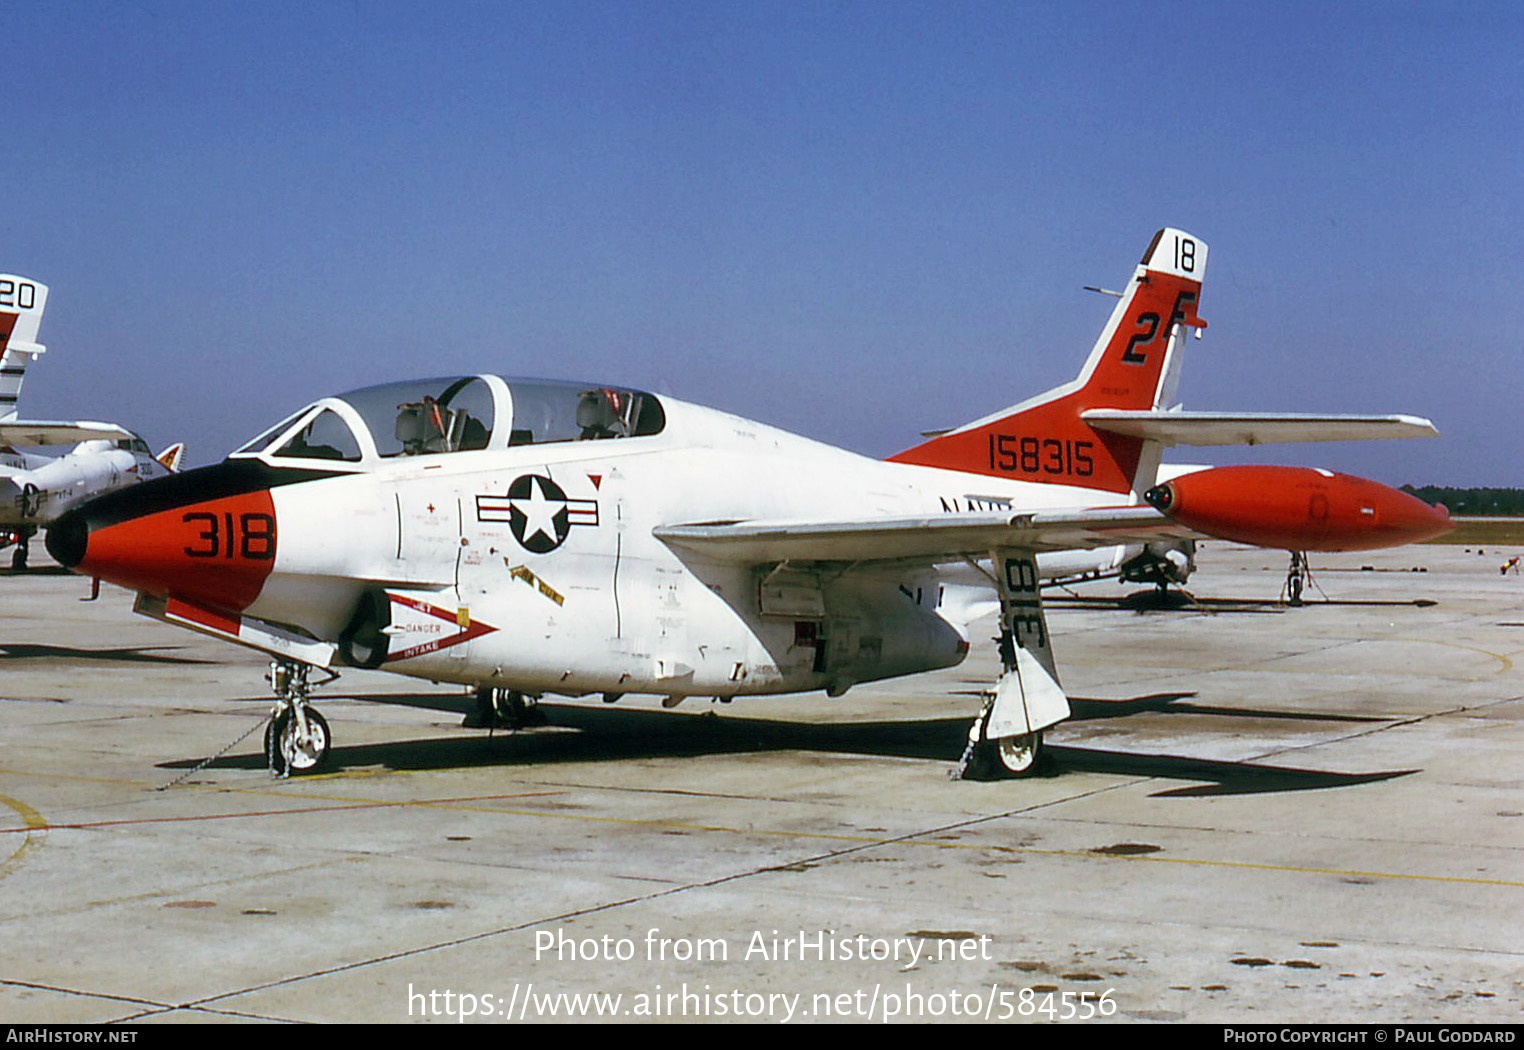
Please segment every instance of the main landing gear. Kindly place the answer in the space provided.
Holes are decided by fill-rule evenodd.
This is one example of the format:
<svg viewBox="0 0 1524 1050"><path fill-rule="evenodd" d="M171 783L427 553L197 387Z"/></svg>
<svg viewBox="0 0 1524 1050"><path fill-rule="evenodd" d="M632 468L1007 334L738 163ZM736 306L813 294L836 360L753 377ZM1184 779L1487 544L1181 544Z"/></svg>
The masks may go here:
<svg viewBox="0 0 1524 1050"><path fill-rule="evenodd" d="M1303 593L1306 585L1310 583L1316 586L1306 554L1302 552L1292 551L1285 584L1281 595L1290 606L1297 607L1304 604Z"/></svg>
<svg viewBox="0 0 1524 1050"><path fill-rule="evenodd" d="M1033 774L1042 767L1044 730L1070 716L1069 702L1057 680L1041 599L1035 555L1028 551L992 551L993 578L1001 604L1001 635L997 640L1004 672L984 696L982 707L969 731L968 742L961 759L952 774L954 778L986 780Z"/></svg>
<svg viewBox="0 0 1524 1050"><path fill-rule="evenodd" d="M332 737L326 720L309 702L310 691L337 678L337 674L328 671L329 677L318 683L308 683L312 665L280 659L271 662L267 679L276 695L275 706L264 734L264 748L271 775L283 777L316 772L328 758Z"/></svg>
<svg viewBox="0 0 1524 1050"><path fill-rule="evenodd" d="M31 538L37 531L35 526L19 526L8 534L9 541L15 544L11 559L11 568L15 571L23 571L28 567L29 549L29 542Z"/></svg>
<svg viewBox="0 0 1524 1050"><path fill-rule="evenodd" d="M546 724L546 717L539 708L537 697L515 690L482 686L475 691L475 707L463 720L462 725L468 728L504 728L515 730Z"/></svg>
<svg viewBox="0 0 1524 1050"><path fill-rule="evenodd" d="M1025 776L1036 770L1043 756L1044 733L1040 730L1013 736L989 737L989 723L995 704L996 690L984 694L983 707L970 728L967 746L951 778L985 781Z"/></svg>

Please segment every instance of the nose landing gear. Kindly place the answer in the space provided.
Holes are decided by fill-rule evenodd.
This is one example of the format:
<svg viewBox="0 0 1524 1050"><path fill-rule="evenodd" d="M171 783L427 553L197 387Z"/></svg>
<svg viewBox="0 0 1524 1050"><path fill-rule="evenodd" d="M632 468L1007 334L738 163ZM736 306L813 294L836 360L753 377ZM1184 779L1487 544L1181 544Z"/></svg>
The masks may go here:
<svg viewBox="0 0 1524 1050"><path fill-rule="evenodd" d="M264 749L271 774L280 777L312 773L320 769L328 758L332 738L326 720L309 702L310 691L328 683L340 676L328 671L329 677L317 683L308 683L311 665L280 659L272 660L267 679L276 695L275 706L265 732Z"/></svg>

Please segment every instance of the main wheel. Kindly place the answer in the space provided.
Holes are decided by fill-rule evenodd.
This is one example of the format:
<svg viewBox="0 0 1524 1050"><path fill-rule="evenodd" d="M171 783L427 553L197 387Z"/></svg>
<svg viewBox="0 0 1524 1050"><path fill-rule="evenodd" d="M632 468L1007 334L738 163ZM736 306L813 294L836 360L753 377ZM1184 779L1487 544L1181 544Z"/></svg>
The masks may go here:
<svg viewBox="0 0 1524 1050"><path fill-rule="evenodd" d="M1038 731L1025 735L993 739L985 738L974 745L964 772L964 779L986 781L1005 779L1030 775L1038 769L1043 757L1043 732Z"/></svg>
<svg viewBox="0 0 1524 1050"><path fill-rule="evenodd" d="M1021 775L1031 772L1036 765L1041 753L1043 734L1039 731L1033 733L1012 737L1004 737L994 741L996 754L1001 765L1008 774Z"/></svg>
<svg viewBox="0 0 1524 1050"><path fill-rule="evenodd" d="M517 690L500 689L495 691L493 702L498 723L516 730L546 724L546 716L539 708L537 700Z"/></svg>
<svg viewBox="0 0 1524 1050"><path fill-rule="evenodd" d="M281 711L268 725L265 736L265 749L271 770L279 776L309 774L320 768L327 759L331 744L331 733L325 719L315 709L308 707L305 712L306 734L302 733L298 723L290 710Z"/></svg>

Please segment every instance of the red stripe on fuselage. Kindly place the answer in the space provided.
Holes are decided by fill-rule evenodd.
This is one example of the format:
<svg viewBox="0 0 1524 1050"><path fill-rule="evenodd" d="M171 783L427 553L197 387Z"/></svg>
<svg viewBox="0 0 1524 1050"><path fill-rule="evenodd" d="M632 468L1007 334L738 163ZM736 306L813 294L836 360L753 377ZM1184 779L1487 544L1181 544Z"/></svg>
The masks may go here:
<svg viewBox="0 0 1524 1050"><path fill-rule="evenodd" d="M195 604L173 597L166 601L165 612L168 616L185 620L213 631L237 637L241 626L241 616Z"/></svg>
<svg viewBox="0 0 1524 1050"><path fill-rule="evenodd" d="M466 623L461 625L461 612L451 612L423 601L393 594L389 596L391 601L443 621L453 623L462 628L455 634L414 645L399 652L387 655L384 662L389 663L410 659L468 642L483 635L495 632L497 628L466 616Z"/></svg>

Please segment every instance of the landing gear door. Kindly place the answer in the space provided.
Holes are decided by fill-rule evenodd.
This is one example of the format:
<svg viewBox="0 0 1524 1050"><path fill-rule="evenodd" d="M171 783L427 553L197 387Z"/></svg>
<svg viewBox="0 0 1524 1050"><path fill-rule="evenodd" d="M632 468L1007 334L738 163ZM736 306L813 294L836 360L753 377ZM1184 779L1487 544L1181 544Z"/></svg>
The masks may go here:
<svg viewBox="0 0 1524 1050"><path fill-rule="evenodd" d="M1070 706L1059 682L1041 599L1035 555L1028 551L996 550L992 555L1001 609L1002 628L1000 645L1004 673L996 684L995 699L984 734L988 738L1012 737L1035 732L1070 717Z"/></svg>

